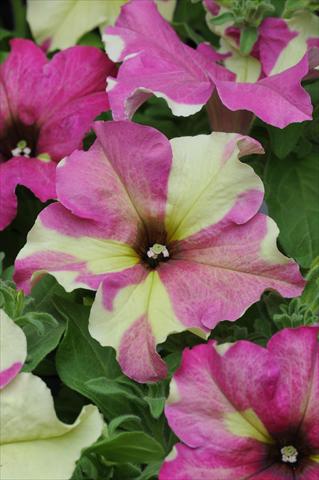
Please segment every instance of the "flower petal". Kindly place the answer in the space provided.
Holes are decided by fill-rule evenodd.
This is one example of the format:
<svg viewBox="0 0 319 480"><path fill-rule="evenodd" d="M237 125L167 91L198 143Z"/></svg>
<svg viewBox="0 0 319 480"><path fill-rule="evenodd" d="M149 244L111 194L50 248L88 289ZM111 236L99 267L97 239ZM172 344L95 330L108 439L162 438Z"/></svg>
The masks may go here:
<svg viewBox="0 0 319 480"><path fill-rule="evenodd" d="M20 371L26 358L27 352L27 345L26 338L22 329L11 320L4 310L0 309L0 348L1 352L0 361L0 388L5 387Z"/></svg>
<svg viewBox="0 0 319 480"><path fill-rule="evenodd" d="M256 403L272 393L279 376L279 371L272 365L270 356L265 349L252 343L241 341L234 345L228 345L216 346L212 341L207 345L201 345L191 350L184 350L181 366L175 374L170 389L170 394L165 412L171 427L181 440L191 447L214 446L220 450L237 450L255 448L257 442L271 444L272 440L258 416L253 411L251 402ZM234 367L236 363L241 365L240 369Z"/></svg>
<svg viewBox="0 0 319 480"><path fill-rule="evenodd" d="M225 106L231 110L241 110L243 109L251 111L265 122L280 128L283 128L291 123L311 120L312 108L310 97L306 91L302 88L301 83L302 78L308 73L308 63L306 55L299 63L280 73L269 77L264 78L254 83L240 83L216 80L215 83L220 98Z"/></svg>
<svg viewBox="0 0 319 480"><path fill-rule="evenodd" d="M268 17L264 19L259 28L259 35L257 43L261 62L263 68L263 72L267 75L271 74L279 57L289 44L297 35L297 33L290 30L286 21L281 18ZM275 69L273 73L278 73L298 63L306 53L305 49L300 57L293 56L288 64L282 64L282 68L278 69Z"/></svg>
<svg viewBox="0 0 319 480"><path fill-rule="evenodd" d="M319 394L319 344L318 337L319 327L305 327L296 329L286 329L276 334L269 342L268 349L279 366L282 373L282 378L274 404L269 406L269 417L266 421L273 432L283 431L292 425L296 428L301 427L314 449L319 449L319 406L318 402Z"/></svg>
<svg viewBox="0 0 319 480"><path fill-rule="evenodd" d="M29 373L21 373L0 393L1 408L0 412L2 429L1 442L1 477L7 480L68 480L71 476L83 448L92 444L102 434L103 420L96 407L92 405L85 406L76 421L71 425L65 424L57 418L51 393L45 383L39 378Z"/></svg>
<svg viewBox="0 0 319 480"><path fill-rule="evenodd" d="M50 205L41 212L34 226L29 233L27 243L20 252L15 263L15 273L14 277L17 284L27 292L30 288L30 281L35 281L44 273L51 273L67 291L82 287L97 289L100 283L107 273L121 270L136 264L139 260L134 250L127 244L110 238L106 235L104 226L89 220L80 219L72 214L59 203Z"/></svg>
<svg viewBox="0 0 319 480"><path fill-rule="evenodd" d="M180 41L174 30L161 16L154 3L147 0L139 0L128 4L123 7L115 27L109 27L103 37L108 55L114 62L123 61L117 79L111 79L108 90L111 107L115 119L130 118L141 103L152 94L165 99L174 114L185 116L195 113L208 101L213 89L213 85L203 70L204 63L200 54Z"/></svg>
<svg viewBox="0 0 319 480"><path fill-rule="evenodd" d="M50 40L49 46L50 50L63 49L74 45L80 38L83 34L90 31L103 23L112 24L115 20L119 13L122 5L127 0L107 0L106 2L99 0L61 0L57 1L47 0L28 0L27 7L27 18L31 28L34 38L40 43Z"/></svg>
<svg viewBox="0 0 319 480"><path fill-rule="evenodd" d="M89 130L95 117L102 112L109 110L108 96L105 92L105 79L114 69L114 64L98 48L83 46L77 46L58 53L53 58L44 69L41 82L36 89L46 94L46 100L42 105L42 109L38 122L41 126L38 148L39 152L49 152L52 158L57 161L81 146L82 139Z"/></svg>
<svg viewBox="0 0 319 480"><path fill-rule="evenodd" d="M226 218L218 224L206 229L201 232L177 244L177 252L170 262L162 266L159 271L161 279L169 293L172 304L177 316L183 323L188 324L195 318L205 327L211 329L221 320L235 320L242 316L248 307L259 299L265 289L275 289L287 298L299 295L302 291L305 283L299 272L297 264L279 252L276 245L278 229L271 218L258 214L248 222L242 225L237 225ZM193 298L192 302L185 302L185 298Z"/></svg>
<svg viewBox="0 0 319 480"><path fill-rule="evenodd" d="M46 162L36 158L27 158L23 157L15 157L4 163L0 163L0 230L4 229L15 217L17 208L17 200L15 192L17 185L22 185L28 188L43 202L56 197L55 184L56 164L52 161Z"/></svg>
<svg viewBox="0 0 319 480"><path fill-rule="evenodd" d="M230 446L222 452L216 448L209 446L198 449L193 449L181 444L177 444L174 448L174 453L169 455L166 459L160 471L159 480L233 480L246 479L250 478L255 479L255 475L260 469L264 470L261 460L264 454L265 447L262 445L254 445L254 448L237 451Z"/></svg>
<svg viewBox="0 0 319 480"><path fill-rule="evenodd" d="M310 40L315 38L318 43L319 31L319 19L316 15L306 11L298 12L298 14L287 21L287 25L293 35L289 42L285 48L281 50L271 71L272 75L279 73L297 64L305 55L309 49L310 45Z"/></svg>
<svg viewBox="0 0 319 480"><path fill-rule="evenodd" d="M121 367L125 374L139 382L156 381L166 377L166 367L164 363L156 352L156 344L164 341L169 333L174 333L184 330L185 326L177 320L172 309L168 295L156 271L147 272L142 266L138 265L130 270L109 276L104 280L97 293L96 298L92 307L89 322L89 333L104 346L111 346L116 349Z"/></svg>
<svg viewBox="0 0 319 480"><path fill-rule="evenodd" d="M10 41L11 51L7 58L0 66L0 108L1 112L0 116L7 121L13 116L21 119L25 124L30 125L37 120L39 110L43 101L43 96L44 92L37 88L37 95L34 95L34 90L36 86L38 87L41 81L41 73L43 68L47 65L48 61L43 51L31 41L17 38ZM0 127L3 128L3 122L1 122Z"/></svg>
<svg viewBox="0 0 319 480"><path fill-rule="evenodd" d="M263 187L262 183L251 167L240 162L238 158L242 156L254 153L263 153L262 147L256 140L236 134L228 134L215 132L210 135L199 135L195 137L182 137L171 140L173 152L173 163L169 181L166 217L166 226L170 241L185 239L189 236L223 219L229 213L229 220L236 223L243 223L250 219L259 209L263 199Z"/></svg>

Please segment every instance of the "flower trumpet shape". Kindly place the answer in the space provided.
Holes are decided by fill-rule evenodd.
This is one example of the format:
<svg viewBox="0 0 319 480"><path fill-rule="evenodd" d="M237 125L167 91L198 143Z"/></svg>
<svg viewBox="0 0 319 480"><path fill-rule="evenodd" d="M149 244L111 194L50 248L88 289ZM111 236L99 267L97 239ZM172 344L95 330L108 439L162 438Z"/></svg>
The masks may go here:
<svg viewBox="0 0 319 480"><path fill-rule="evenodd" d="M103 420L95 405L84 406L77 420L72 424L65 424L58 419L55 412L53 399L49 389L41 379L31 373L19 373L26 357L26 339L22 330L8 317L4 311L0 309L1 338L0 389L0 410L1 428L0 445L1 455L0 476L2 480L68 480L71 476L82 449L89 446L102 434Z"/></svg>
<svg viewBox="0 0 319 480"><path fill-rule="evenodd" d="M124 6L115 26L107 28L103 37L108 55L113 61L123 62L116 79L109 78L108 89L111 108L115 119L130 118L141 104L153 94L166 100L174 115L188 116L198 111L207 103L214 92L218 94L223 105L232 111L245 110L251 112L269 124L282 128L291 123L311 119L312 108L309 95L300 85L301 80L309 72L306 43L302 35L302 47L296 53L296 46L291 48L295 53L292 57L276 60L285 44L281 37L276 39L277 30L272 30L280 21L276 19L265 24L264 31L265 39L262 44L262 53L263 71L259 60L249 56L243 57L229 51L222 53L214 51L210 44L201 43L196 50L183 43L169 24L160 16L151 0L135 0ZM283 32L290 39L293 34L288 28ZM219 63L224 61L227 69ZM270 35L270 45L266 42Z"/></svg>
<svg viewBox="0 0 319 480"><path fill-rule="evenodd" d="M56 197L55 186L56 163L75 149L80 147L84 135L89 129L96 116L109 108L108 98L105 92L105 77L115 67L102 52L92 47L74 47L56 55L50 62L41 49L29 40L16 39L11 42L11 52L6 60L0 67L0 229L5 228L15 216L17 205L15 190L17 185L27 186L42 202Z"/></svg>
<svg viewBox="0 0 319 480"><path fill-rule="evenodd" d="M296 329L285 329L274 335L266 349L248 341L239 341L233 344L218 345L213 342L184 351L181 366L174 375L170 388L170 394L165 412L172 429L184 443L177 444L163 465L159 476L160 480L242 480L246 479L267 480L315 480L319 478L319 358L318 327L303 327Z"/></svg>
<svg viewBox="0 0 319 480"><path fill-rule="evenodd" d="M276 247L277 227L269 217L258 213L263 197L262 183L251 167L240 162L238 157L255 152L262 153L261 144L250 138L235 134L214 133L210 135L176 138L170 141L155 129L130 122L95 122L96 141L88 152L77 151L60 163L57 172L57 193L59 201L44 209L30 233L26 245L19 254L15 266L15 281L25 290L45 272L49 272L69 291L79 287L98 290L90 315L89 328L91 335L101 343L116 348L122 371L139 382L155 381L166 376L166 366L154 347L165 340L168 334L193 328L204 336L221 320L236 320L269 287L288 297L299 295L303 288L304 282L294 261L281 254Z"/></svg>

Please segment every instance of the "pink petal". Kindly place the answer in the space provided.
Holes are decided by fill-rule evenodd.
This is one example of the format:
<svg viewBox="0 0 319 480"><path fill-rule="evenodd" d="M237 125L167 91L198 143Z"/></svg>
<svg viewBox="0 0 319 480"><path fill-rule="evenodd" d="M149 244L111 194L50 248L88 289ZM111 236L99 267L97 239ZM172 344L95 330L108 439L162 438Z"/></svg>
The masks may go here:
<svg viewBox="0 0 319 480"><path fill-rule="evenodd" d="M263 70L266 75L270 75L273 68L282 50L288 45L290 41L299 34L291 31L284 19L268 17L263 21L259 28L259 35L257 44L258 46L260 60L262 64Z"/></svg>
<svg viewBox="0 0 319 480"><path fill-rule="evenodd" d="M139 382L155 382L166 377L167 373L166 365L159 355L156 351L156 344L147 317L143 316L136 320L125 333L122 338L119 350L119 362L124 373L131 378Z"/></svg>
<svg viewBox="0 0 319 480"><path fill-rule="evenodd" d="M159 274L168 291L177 316L185 325L190 325L196 319L206 327L212 329L220 320L237 320L251 304L257 301L265 289L274 289L278 291L284 296L290 297L299 295L304 287L304 282L295 263L281 256L276 247L276 230L273 223L262 214L258 214L249 221L241 225L227 222L227 217L218 224L207 228L189 238L178 243L177 252L169 263L160 267ZM273 253L262 253L262 246L268 238ZM228 218L233 218L234 213L230 211ZM191 303L184 301L188 298L194 299Z"/></svg>
<svg viewBox="0 0 319 480"><path fill-rule="evenodd" d="M21 119L25 124L30 125L35 122L38 118L44 98L43 96L45 92L37 88L41 85L42 69L47 65L48 61L43 51L35 44L32 41L23 39L15 39L10 41L11 47L11 51L8 57L0 67L0 116L2 119L0 126L1 130L4 127L3 120L9 120L12 116ZM35 87L37 90L37 95L35 95Z"/></svg>
<svg viewBox="0 0 319 480"><path fill-rule="evenodd" d="M188 115L197 111L208 101L213 89L213 85L203 70L201 65L203 61L201 55L181 42L171 26L160 15L155 4L147 0L139 0L123 6L115 27L110 27L106 29L105 41L107 53L113 61L123 61L117 79L110 81L108 92L111 106L115 119L130 118L138 107L151 93L166 99L174 114L179 115Z"/></svg>
<svg viewBox="0 0 319 480"><path fill-rule="evenodd" d="M14 218L16 214L17 200L15 193L17 185L22 185L28 188L43 202L56 197L55 186L55 179L56 165L53 161L45 162L35 158L15 157L8 161L0 164L0 230L5 228Z"/></svg>
<svg viewBox="0 0 319 480"><path fill-rule="evenodd" d="M291 123L311 120L312 108L310 98L306 91L302 88L300 83L302 79L308 72L308 63L306 55L298 64L279 74L264 78L254 83L246 83L228 82L216 80L216 86L219 95L225 106L231 110L241 110L245 109L253 112L264 121L279 128L283 128Z"/></svg>
<svg viewBox="0 0 319 480"><path fill-rule="evenodd" d="M193 449L179 443L175 447L176 457L173 453L173 459L167 458L160 471L159 480L226 480L255 479L255 475L259 470L264 469L262 465L262 460L266 450L262 444L256 445L252 448L247 447L246 449L235 451L231 445L223 451L209 445L199 449Z"/></svg>
<svg viewBox="0 0 319 480"><path fill-rule="evenodd" d="M268 423L270 429L275 432L283 431L291 425L301 426L314 448L319 449L319 343L318 339L319 327L305 327L296 329L286 329L276 334L269 342L268 348L281 371L281 380L275 400L274 410L270 404Z"/></svg>
<svg viewBox="0 0 319 480"><path fill-rule="evenodd" d="M52 158L59 160L77 148L81 147L82 140L86 132L90 129L92 122L98 114L109 109L108 97L105 92L106 82L106 76L114 71L114 64L99 49L92 47L77 46L59 52L43 70L43 75L41 83L37 89L46 96L46 100L43 104L39 121L41 128L38 150L42 152L49 152Z"/></svg>

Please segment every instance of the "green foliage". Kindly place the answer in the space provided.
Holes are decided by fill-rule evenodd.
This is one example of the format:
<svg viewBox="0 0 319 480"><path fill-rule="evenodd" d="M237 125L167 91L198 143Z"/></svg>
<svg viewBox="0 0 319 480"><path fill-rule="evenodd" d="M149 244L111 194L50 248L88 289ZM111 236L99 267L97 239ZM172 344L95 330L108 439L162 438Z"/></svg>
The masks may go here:
<svg viewBox="0 0 319 480"><path fill-rule="evenodd" d="M264 179L266 190L266 201L270 215L278 224L280 231L279 239L286 253L294 258L305 268L309 268L313 259L319 255L319 191L318 187L319 173L318 153L311 153L302 158L298 158L296 154L292 153L280 160L274 154L270 157L265 170Z"/></svg>

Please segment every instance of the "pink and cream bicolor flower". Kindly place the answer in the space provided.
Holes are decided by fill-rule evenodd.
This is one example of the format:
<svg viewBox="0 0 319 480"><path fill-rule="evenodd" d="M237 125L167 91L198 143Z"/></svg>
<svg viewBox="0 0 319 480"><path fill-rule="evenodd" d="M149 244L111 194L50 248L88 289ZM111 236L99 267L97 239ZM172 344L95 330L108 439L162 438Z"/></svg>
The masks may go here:
<svg viewBox="0 0 319 480"><path fill-rule="evenodd" d="M115 119L130 118L141 104L153 94L166 100L174 115L188 116L198 111L209 101L213 92L217 93L223 105L232 111L245 110L252 112L267 123L282 128L291 123L311 120L312 108L310 98L300 83L309 70L305 32L299 36L302 46L297 42L292 49L295 55L283 57L282 49L295 34L286 27L282 32L284 21L277 19L266 20L263 29L264 37L261 61L252 59L227 50L221 54L205 43L200 44L196 50L183 43L169 24L159 14L154 3L150 0L134 0L124 6L114 27L108 27L103 37L108 55L113 61L123 62L116 79L109 77L108 88L110 104ZM225 61L226 68L220 64ZM268 40L273 43L268 46Z"/></svg>
<svg viewBox="0 0 319 480"><path fill-rule="evenodd" d="M302 327L297 329L285 329L274 335L265 348L247 341L218 345L214 341L184 351L181 366L174 375L170 388L170 394L165 411L170 426L183 443L177 443L163 465L159 476L159 480L315 480L319 478L319 356L318 327Z"/></svg>
<svg viewBox="0 0 319 480"><path fill-rule="evenodd" d="M75 149L80 147L84 135L89 129L96 116L109 108L108 98L105 92L105 79L115 66L99 49L91 47L74 47L57 54L49 62L41 49L30 40L16 39L11 42L12 49L7 59L0 67L0 229L5 228L15 216L17 205L15 190L17 185L27 186L42 202L56 197L55 186L55 177L56 163Z"/></svg>
<svg viewBox="0 0 319 480"><path fill-rule="evenodd" d="M19 373L25 360L27 352L27 343L23 330L13 322L4 311L0 309L0 344L1 348L0 367L0 416L1 426L0 443L1 455L0 476L2 480L68 480L72 475L76 462L79 458L82 449L89 446L101 435L103 427L103 419L95 406L91 405L85 406L76 420L73 424L66 424L60 421L56 415L52 396L50 390L40 378L30 373Z"/></svg>
<svg viewBox="0 0 319 480"><path fill-rule="evenodd" d="M90 315L90 334L101 343L115 348L123 371L139 382L155 381L166 376L166 365L156 351L156 344L163 342L170 333L191 329L204 336L221 320L236 320L269 287L288 297L299 295L303 288L304 282L294 261L281 254L276 247L277 227L269 217L258 213L263 197L262 183L251 167L240 162L239 157L252 153L263 153L260 144L253 139L235 134L215 133L169 140L153 128L123 121L113 122L96 122L94 128L98 138L88 152L76 151L59 164L57 171L57 194L59 201L44 209L30 233L26 245L19 254L15 266L15 280L26 292L43 272L49 272L69 291L80 287L98 290Z"/></svg>

